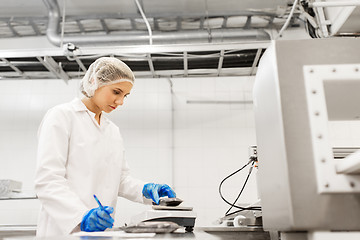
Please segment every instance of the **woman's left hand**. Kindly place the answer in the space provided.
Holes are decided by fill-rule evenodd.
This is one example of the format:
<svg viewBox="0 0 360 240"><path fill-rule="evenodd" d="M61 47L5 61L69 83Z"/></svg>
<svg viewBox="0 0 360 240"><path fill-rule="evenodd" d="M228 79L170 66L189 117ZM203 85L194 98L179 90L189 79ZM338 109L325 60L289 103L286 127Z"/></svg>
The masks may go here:
<svg viewBox="0 0 360 240"><path fill-rule="evenodd" d="M176 194L171 187L170 187L166 184L158 184L152 183L148 183L144 185L142 193L146 198L151 199L157 204L159 204L160 198L160 197L164 197L167 196L170 198L175 198L176 196Z"/></svg>

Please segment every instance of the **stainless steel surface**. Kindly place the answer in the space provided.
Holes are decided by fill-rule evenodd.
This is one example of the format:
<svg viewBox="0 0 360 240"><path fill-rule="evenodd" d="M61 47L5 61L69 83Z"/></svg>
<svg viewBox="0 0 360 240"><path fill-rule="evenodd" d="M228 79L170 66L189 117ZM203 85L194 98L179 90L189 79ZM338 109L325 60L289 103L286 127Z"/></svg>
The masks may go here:
<svg viewBox="0 0 360 240"><path fill-rule="evenodd" d="M198 230L195 228L194 232L190 233L189 232L185 233L179 232L164 234L157 234L152 238L145 238L148 239L170 239L168 240L174 239L183 240L187 239L202 240L233 240L237 239L248 240L270 240L269 233L265 232L241 231L216 231L209 233L205 232L200 229ZM6 233L0 232L0 239L5 237L10 240L25 240L29 239L36 240L65 240L90 239L122 239L124 238L110 237L85 237L67 236L63 236L43 238L38 238L34 237L34 233L30 231L27 235L22 232ZM138 239L136 238L130 238L133 239Z"/></svg>
<svg viewBox="0 0 360 240"><path fill-rule="evenodd" d="M30 225L0 225L0 239L10 238L14 237L17 238L24 238L22 237L30 238L30 239L35 237L36 233L36 226Z"/></svg>
<svg viewBox="0 0 360 240"><path fill-rule="evenodd" d="M303 65L352 64L359 62L360 48L360 39L319 39L317 40L289 41L280 41L274 42L261 61L254 87L254 100L258 158L259 162L258 183L262 204L264 229L269 230L294 231L329 230L360 230L360 196L355 194L318 194L314 162L320 159L313 159L313 151L303 75Z"/></svg>
<svg viewBox="0 0 360 240"><path fill-rule="evenodd" d="M264 236L268 235L268 232L264 232L264 230L260 227L242 227L244 226L236 227L223 227L213 226L211 227L198 227L195 229L200 230L209 233L234 232L242 232L244 233L249 232L249 233L253 232L257 232L263 234Z"/></svg>

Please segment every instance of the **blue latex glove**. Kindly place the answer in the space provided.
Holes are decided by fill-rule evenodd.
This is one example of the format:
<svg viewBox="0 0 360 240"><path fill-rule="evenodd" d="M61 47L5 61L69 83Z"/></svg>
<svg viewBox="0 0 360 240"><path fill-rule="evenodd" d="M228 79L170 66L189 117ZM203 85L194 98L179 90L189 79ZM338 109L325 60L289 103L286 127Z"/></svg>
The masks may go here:
<svg viewBox="0 0 360 240"><path fill-rule="evenodd" d="M114 219L109 215L114 212L113 208L108 206L104 206L105 211L103 211L100 207L92 209L85 214L82 220L81 225L80 227L81 231L92 232L99 231L103 231L107 228L111 228L113 227Z"/></svg>
<svg viewBox="0 0 360 240"><path fill-rule="evenodd" d="M176 193L174 192L172 188L165 184L158 184L152 183L148 183L144 185L142 193L146 198L151 199L157 204L159 204L160 198L161 197L167 196L170 198L174 198L176 197Z"/></svg>

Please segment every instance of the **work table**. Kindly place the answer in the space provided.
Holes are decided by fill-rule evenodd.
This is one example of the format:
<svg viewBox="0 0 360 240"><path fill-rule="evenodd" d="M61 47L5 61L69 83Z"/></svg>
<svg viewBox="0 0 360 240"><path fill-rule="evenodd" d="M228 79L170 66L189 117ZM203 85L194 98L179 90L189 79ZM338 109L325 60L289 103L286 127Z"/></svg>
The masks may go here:
<svg viewBox="0 0 360 240"><path fill-rule="evenodd" d="M194 232L184 232L186 233L179 232L163 234L157 234L153 237L147 238L141 238L142 240L147 239L151 240L152 239L173 240L171 239L182 240L188 239L201 240L233 240L237 239L248 240L270 240L270 236L267 232L251 231L223 231L224 229L217 231L212 230L210 233L207 229L199 228L195 228ZM72 236L63 236L43 238L35 238L35 230L21 231L0 231L0 239L13 240L78 240L89 239L93 240L102 239L130 239L134 240L138 238L103 237L87 236L86 237Z"/></svg>

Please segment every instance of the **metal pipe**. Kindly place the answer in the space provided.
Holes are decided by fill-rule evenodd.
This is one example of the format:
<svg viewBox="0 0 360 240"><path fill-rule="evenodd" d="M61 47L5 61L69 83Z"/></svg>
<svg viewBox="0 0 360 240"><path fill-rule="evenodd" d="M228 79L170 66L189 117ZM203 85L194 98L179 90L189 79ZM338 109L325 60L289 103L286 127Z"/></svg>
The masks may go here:
<svg viewBox="0 0 360 240"><path fill-rule="evenodd" d="M261 48L260 47L257 51L255 58L252 65L251 70L249 75L251 76L254 75L255 71L255 68L260 58L260 56L262 52L263 49Z"/></svg>
<svg viewBox="0 0 360 240"><path fill-rule="evenodd" d="M288 26L293 15L293 14L298 2L298 0L294 0L293 5L287 19L285 23L279 32L275 39L279 39L277 38L282 37L282 35L285 30Z"/></svg>
<svg viewBox="0 0 360 240"><path fill-rule="evenodd" d="M60 26L60 12L57 0L43 0L49 11L48 26L46 32L48 40L53 44L60 47L62 40L64 44L71 43L78 45L94 44L99 43L117 43L133 45L136 44L148 44L149 40L149 36L147 32L128 33L121 35L114 35L110 34L106 35L79 35L65 36L61 39L59 32ZM175 32L153 32L152 39L155 44L193 43L200 43L198 42L207 43L211 38L211 42L222 42L225 40L231 41L246 40L270 40L270 36L267 32L260 30L217 29L213 29L209 32L206 30L199 30Z"/></svg>
<svg viewBox="0 0 360 240"><path fill-rule="evenodd" d="M184 57L183 58L184 72L185 77L189 76L188 75L188 55L186 51L183 53Z"/></svg>
<svg viewBox="0 0 360 240"><path fill-rule="evenodd" d="M147 19L143 11L142 7L139 2L138 0L135 0L137 6L144 21L148 30L149 36L149 43L151 46L153 42L152 39L152 30L148 20Z"/></svg>
<svg viewBox="0 0 360 240"><path fill-rule="evenodd" d="M321 7L337 7L354 6L360 6L360 1L358 0L342 0L342 1L324 2L315 2L309 3L309 7L316 7L314 8Z"/></svg>
<svg viewBox="0 0 360 240"><path fill-rule="evenodd" d="M218 71L217 76L220 76L220 74L223 64L224 56L224 52L226 52L222 49L220 52L220 56L218 64Z"/></svg>

